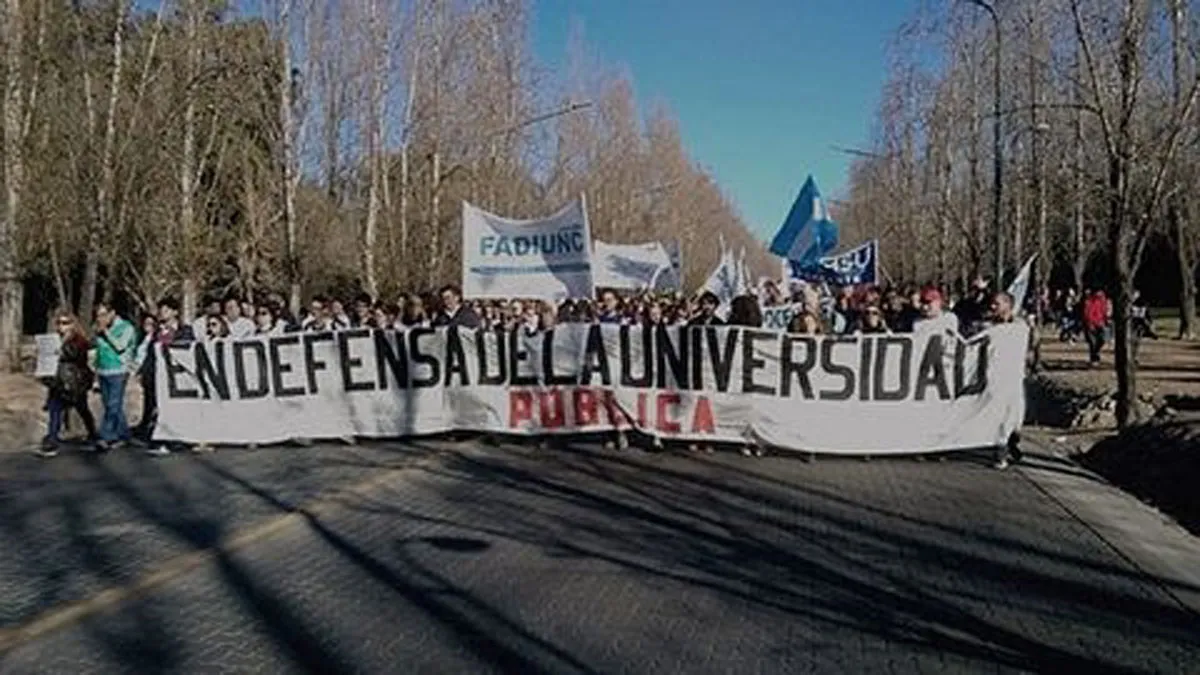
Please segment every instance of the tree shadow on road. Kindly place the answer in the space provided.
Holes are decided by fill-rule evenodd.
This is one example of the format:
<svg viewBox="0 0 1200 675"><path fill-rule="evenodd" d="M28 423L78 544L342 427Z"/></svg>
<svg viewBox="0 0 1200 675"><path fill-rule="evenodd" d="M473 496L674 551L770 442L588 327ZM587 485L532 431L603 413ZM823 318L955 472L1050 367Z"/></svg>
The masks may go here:
<svg viewBox="0 0 1200 675"><path fill-rule="evenodd" d="M327 554L359 572L385 596L437 627L438 634L483 667L521 673L605 671L577 641L586 616L570 616L571 627L535 625L496 588L465 584L459 566L488 565L500 541L549 558L566 571L599 565L672 597L703 596L735 615L753 610L772 649L799 660L819 643L867 635L915 654L943 655L957 667L997 666L1063 672L1133 672L1162 668L1146 654L1168 659L1200 649L1195 617L1148 591L1144 580L1099 545L1091 548L1068 536L1061 551L1051 547L1072 525L1052 521L1022 479L958 464L924 465L906 461L847 465L803 465L791 460L603 453L579 446L558 453L463 448L415 467L367 492L324 497L318 509L295 497L312 493L283 483L301 478L288 471L255 472L242 456L181 457L170 463L143 462L130 472L100 461L83 473L132 518L148 523L174 543L173 553L210 550L221 590L298 671L336 673L359 669L359 652L328 639L322 620L289 592L287 580L268 576L260 561L223 547L245 523L228 515L254 502L268 518L291 514ZM111 617L93 617L80 624L107 664L143 672L179 672L195 666L195 648L171 607L134 601ZM59 492L56 512L70 545L65 558L113 586L125 585L154 567L121 565L128 540L105 541L93 536L89 499ZM314 459L310 470L372 475L397 468L386 452L348 449ZM38 556L37 522L0 491L0 532L41 566L50 562ZM593 625L590 631L629 630L632 626ZM961 511L979 516L975 528Z"/></svg>
<svg viewBox="0 0 1200 675"><path fill-rule="evenodd" d="M396 516L517 541L566 557L600 560L636 573L754 603L779 614L781 621L802 620L816 631L842 627L932 651L1005 666L1096 672L1119 671L1136 666L1105 660L1102 640L1091 650L1079 650L1077 637L1060 641L1022 624L1058 621L1071 628L1120 639L1135 625L1138 638L1180 649L1198 646L1195 617L1167 602L1150 600L1133 576L1092 560L1081 574L1072 561L1028 543L1006 542L866 506L855 499L750 471L719 460L694 460L684 469L652 460L584 452L548 454L516 461L511 457L456 456L436 472L463 515L441 520L410 511L394 511ZM362 507L387 511L386 502Z"/></svg>

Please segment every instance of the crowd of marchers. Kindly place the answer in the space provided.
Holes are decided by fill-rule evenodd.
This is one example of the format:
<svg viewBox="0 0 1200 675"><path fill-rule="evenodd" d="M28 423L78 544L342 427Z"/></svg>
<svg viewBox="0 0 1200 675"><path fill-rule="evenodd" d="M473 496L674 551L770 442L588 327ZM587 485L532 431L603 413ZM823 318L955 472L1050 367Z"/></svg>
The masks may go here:
<svg viewBox="0 0 1200 675"><path fill-rule="evenodd" d="M166 297L154 308L143 308L133 320L123 317L110 303L101 303L90 326L68 311L57 312L54 325L62 339L57 372L44 380L47 390L48 427L39 451L44 457L57 454L68 412L77 412L87 432L86 449L101 452L131 444L144 446L151 455L170 455L173 447L152 442L156 413L154 346L302 331L333 331L361 328L395 329L449 326L541 332L563 323L603 323L633 325L721 325L761 327L765 314L786 308L787 330L791 333L836 335L902 333L928 329L972 334L992 324L1014 321L1013 300L1007 293L990 289L986 280L978 279L966 295L948 302L940 289L933 286L903 289L872 286L831 287L801 282L779 283L765 280L755 292L735 297L724 308L718 296L708 290L689 297L676 293L624 293L603 289L594 300L568 300L558 303L535 300L464 300L458 286L446 285L436 294L411 294L388 302L362 294L346 300L322 295L314 296L298 315L292 314L279 294L265 294L259 301L237 297L212 298L195 317L182 316L178 301ZM125 417L126 384L137 380L142 392L142 410L138 424L131 426ZM98 391L104 415L97 425L87 403L93 391ZM628 441L622 432L609 445L627 448ZM761 448L746 446L742 454L762 455ZM661 442L651 438L651 447L663 447Z"/></svg>

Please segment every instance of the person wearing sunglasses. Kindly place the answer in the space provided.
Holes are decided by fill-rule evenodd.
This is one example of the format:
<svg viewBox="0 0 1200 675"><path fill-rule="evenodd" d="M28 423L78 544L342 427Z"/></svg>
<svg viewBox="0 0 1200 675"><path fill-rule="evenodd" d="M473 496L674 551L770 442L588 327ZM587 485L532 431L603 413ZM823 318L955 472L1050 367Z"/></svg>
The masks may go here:
<svg viewBox="0 0 1200 675"><path fill-rule="evenodd" d="M37 454L43 457L55 457L61 444L60 434L67 411L74 410L84 423L89 443L94 443L97 437L95 420L89 408L87 399L94 380L94 374L88 363L88 355L90 344L83 327L75 316L67 311L60 311L55 318L55 328L61 340L58 365L54 377L50 378L49 387L47 432Z"/></svg>

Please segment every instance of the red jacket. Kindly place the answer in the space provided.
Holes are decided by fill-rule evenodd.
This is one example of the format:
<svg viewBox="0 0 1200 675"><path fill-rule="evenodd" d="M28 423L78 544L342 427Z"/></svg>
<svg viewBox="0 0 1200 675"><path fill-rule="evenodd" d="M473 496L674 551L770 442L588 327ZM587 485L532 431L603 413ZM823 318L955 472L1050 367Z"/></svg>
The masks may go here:
<svg viewBox="0 0 1200 675"><path fill-rule="evenodd" d="M1106 325L1108 317L1108 302L1103 292L1098 292L1085 299L1083 307L1083 321L1085 328L1094 329L1100 328Z"/></svg>

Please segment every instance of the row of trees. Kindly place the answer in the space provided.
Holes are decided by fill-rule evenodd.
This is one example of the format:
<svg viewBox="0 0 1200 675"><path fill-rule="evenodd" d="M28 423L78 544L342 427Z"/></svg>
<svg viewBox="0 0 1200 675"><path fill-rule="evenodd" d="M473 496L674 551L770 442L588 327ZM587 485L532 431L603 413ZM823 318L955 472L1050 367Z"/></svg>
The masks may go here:
<svg viewBox="0 0 1200 675"><path fill-rule="evenodd" d="M611 242L682 239L686 281L695 287L717 261L717 237L747 248L753 265L768 270L767 256L712 179L688 157L672 114L660 106L643 119L629 77L599 62L576 29L563 72L553 74L530 58L528 4L521 0L271 0L255 16L239 16L220 0L163 0L151 14L128 0L1 0L4 205L0 220L0 364L15 357L28 278L50 279L55 301L89 316L98 297L121 295L149 305L165 294L178 294L190 313L203 293L284 291L298 307L303 292L364 290L382 298L458 279L460 200L512 217L541 216L586 191L594 235Z"/></svg>
<svg viewBox="0 0 1200 675"><path fill-rule="evenodd" d="M842 213L844 228L851 237L880 236L887 269L901 278L964 282L975 274L1008 279L1027 256L1037 252L1036 283L1108 288L1113 298L1119 422L1129 424L1136 395L1136 369L1130 353L1130 315L1136 276L1146 261L1158 275L1177 266L1181 332L1187 338L1196 331L1196 281L1200 235L1200 123L1196 108L1200 87L1200 1L1181 0L928 0L897 37L890 79L884 88L872 148L858 151ZM1145 260L1146 246L1156 238L1170 242L1177 265Z"/></svg>

